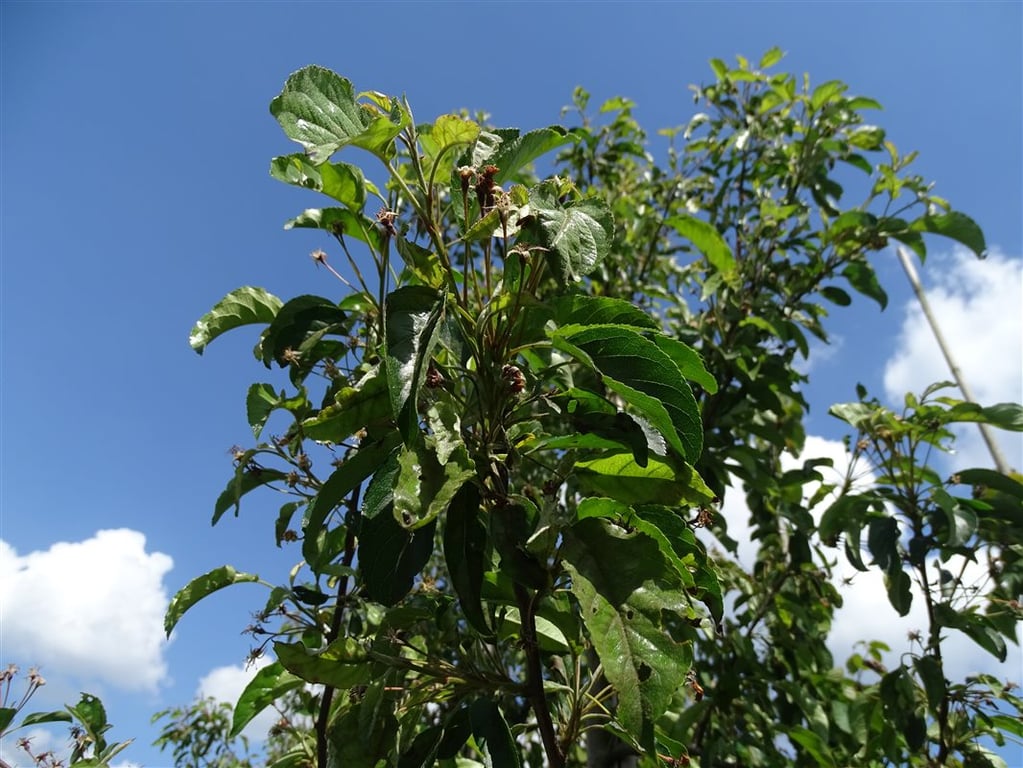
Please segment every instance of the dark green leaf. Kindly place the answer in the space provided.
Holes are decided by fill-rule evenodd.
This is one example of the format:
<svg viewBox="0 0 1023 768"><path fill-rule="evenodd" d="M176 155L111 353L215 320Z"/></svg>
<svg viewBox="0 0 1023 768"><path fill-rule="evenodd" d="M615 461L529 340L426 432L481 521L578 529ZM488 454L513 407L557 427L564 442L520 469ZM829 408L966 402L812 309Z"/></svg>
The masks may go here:
<svg viewBox="0 0 1023 768"><path fill-rule="evenodd" d="M787 731L788 737L796 744L803 748L813 759L815 764L819 766L833 766L837 765L825 740L815 732L801 726L794 726Z"/></svg>
<svg viewBox="0 0 1023 768"><path fill-rule="evenodd" d="M623 299L591 296L583 294L568 294L559 297L554 301L556 323L561 326L572 325L626 325L655 330L659 327L655 319L632 303Z"/></svg>
<svg viewBox="0 0 1023 768"><path fill-rule="evenodd" d="M916 657L913 662L924 688L926 695L930 712L935 716L939 715L940 707L947 691L945 678L942 673L941 665L930 655Z"/></svg>
<svg viewBox="0 0 1023 768"><path fill-rule="evenodd" d="M309 335L316 333L332 333L339 335L346 332L346 314L338 308L336 304L328 299L317 296L303 295L287 301L278 311L272 322L262 335L260 342L263 363L269 368L272 361L276 361L283 367L288 364L285 356L288 351L297 351Z"/></svg>
<svg viewBox="0 0 1023 768"><path fill-rule="evenodd" d="M879 517L871 520L869 525L868 540L868 545L876 563L881 569L887 570L900 564L897 548L899 533L898 521L893 517Z"/></svg>
<svg viewBox="0 0 1023 768"><path fill-rule="evenodd" d="M582 616L606 674L619 696L617 719L646 746L653 745L653 723L664 711L688 671L692 657L690 643L677 641L666 621L666 614L686 616L688 606L678 574L668 566L655 540L637 532L630 534L602 519L588 518L577 523L566 532L562 555L572 577L571 588L580 605Z"/></svg>
<svg viewBox="0 0 1023 768"><path fill-rule="evenodd" d="M522 135L510 136L506 134L494 153L487 158L486 163L496 165L499 170L495 177L495 182L501 184L514 178L517 173L536 159L550 151L576 140L576 136L559 125L530 131Z"/></svg>
<svg viewBox="0 0 1023 768"><path fill-rule="evenodd" d="M888 299L887 295L881 286L872 267L864 262L851 262L843 269L841 274L847 279L852 288L863 295L873 299L884 309L887 305Z"/></svg>
<svg viewBox="0 0 1023 768"><path fill-rule="evenodd" d="M979 468L959 471L952 477L956 483L982 487L1004 493L1019 499L1023 500L1023 483L1013 477L1001 473L994 470Z"/></svg>
<svg viewBox="0 0 1023 768"><path fill-rule="evenodd" d="M689 462L698 461L702 448L703 428L697 404L690 388L672 358L635 329L623 326L569 326L554 332L552 339L556 347L593 366L603 376L605 385L617 393L631 406L644 415L674 449Z"/></svg>
<svg viewBox="0 0 1023 768"><path fill-rule="evenodd" d="M849 306L851 303L851 298L847 292L839 288L832 286L825 286L820 289L821 296L835 304L841 306Z"/></svg>
<svg viewBox="0 0 1023 768"><path fill-rule="evenodd" d="M189 336L189 344L200 355L209 343L222 334L235 328L250 324L271 322L282 305L281 300L260 288L246 286L233 291L218 302L212 309L196 322Z"/></svg>
<svg viewBox="0 0 1023 768"><path fill-rule="evenodd" d="M485 636L491 636L492 630L482 605L482 591L483 573L487 564L486 555L487 532L480 519L480 496L477 487L471 483L465 483L452 500L445 517L443 548L451 582L467 620L476 631Z"/></svg>
<svg viewBox="0 0 1023 768"><path fill-rule="evenodd" d="M433 538L436 527L436 520L423 527L411 531L401 526L391 514L380 514L373 518L363 520L359 545L359 561L367 598L385 605L393 605L403 598L412 588L415 578L427 563L433 551Z"/></svg>
<svg viewBox="0 0 1023 768"><path fill-rule="evenodd" d="M974 220L965 214L953 211L948 213L933 216L929 215L921 217L910 224L913 231L934 233L947 237L968 247L980 258L986 257L986 244L982 229L978 226Z"/></svg>
<svg viewBox="0 0 1023 768"><path fill-rule="evenodd" d="M304 681L286 670L278 660L259 670L247 684L234 707L230 738L237 737L249 722L274 702L290 691L302 686Z"/></svg>
<svg viewBox="0 0 1023 768"><path fill-rule="evenodd" d="M887 570L885 574L885 584L890 603L901 616L906 616L910 610L912 601L911 580L908 574L902 570L900 565L895 565Z"/></svg>
<svg viewBox="0 0 1023 768"><path fill-rule="evenodd" d="M959 403L950 409L948 421L953 423L958 422L976 422L990 424L1001 429L1018 432L1023 431L1023 405L1016 403L1002 403L986 407L982 407L973 403Z"/></svg>
<svg viewBox="0 0 1023 768"><path fill-rule="evenodd" d="M287 473L244 463L240 463L236 469L235 474L217 500L212 519L211 524L216 525L224 514L233 507L236 515L240 512L240 498L253 490L269 483L281 481L287 479Z"/></svg>
<svg viewBox="0 0 1023 768"><path fill-rule="evenodd" d="M418 415L417 400L437 338L437 331L442 313L442 302L436 291L425 286L404 286L388 295L385 303L386 347L385 367L393 412L406 443L410 443L418 427Z"/></svg>
<svg viewBox="0 0 1023 768"><path fill-rule="evenodd" d="M246 573L239 573L231 566L222 566L190 581L187 585L177 592L170 602L165 615L164 624L165 633L168 637L182 616L194 605L214 592L233 584L258 581L258 576Z"/></svg>
<svg viewBox="0 0 1023 768"><path fill-rule="evenodd" d="M356 451L346 457L341 465L330 475L311 502L305 527L305 539L303 543L303 555L313 566L318 565L316 554L313 550L318 536L325 524L328 517L341 502L365 480L387 463L387 459L392 453L399 440L396 432L391 432L381 440L364 444ZM389 499L390 490L388 486L388 503Z"/></svg>
<svg viewBox="0 0 1023 768"><path fill-rule="evenodd" d="M486 768L519 768L521 764L519 758L519 749L499 708L495 702L489 699L477 699L470 705L469 713L472 732L476 745L484 755Z"/></svg>

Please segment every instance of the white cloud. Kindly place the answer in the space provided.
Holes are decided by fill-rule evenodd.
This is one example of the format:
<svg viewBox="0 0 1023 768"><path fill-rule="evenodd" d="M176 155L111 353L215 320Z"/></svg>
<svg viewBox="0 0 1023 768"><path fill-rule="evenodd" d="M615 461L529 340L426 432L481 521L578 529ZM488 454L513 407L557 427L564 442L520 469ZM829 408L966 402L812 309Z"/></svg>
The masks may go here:
<svg viewBox="0 0 1023 768"><path fill-rule="evenodd" d="M0 759L13 768L35 768L36 764L27 752L18 745L23 738L28 740L31 754L37 757L51 751L57 758L66 758L70 752L70 742L67 738L60 740L50 731L43 728L31 728L24 731L19 730L14 732L0 743Z"/></svg>
<svg viewBox="0 0 1023 768"><path fill-rule="evenodd" d="M919 630L925 638L928 626L925 605L919 590L914 583L912 608L907 616L901 618L889 604L882 574L872 567L864 574L848 563L843 547L826 550L829 560L834 561L833 578L843 599L843 606L837 610L827 643L840 667L854 651L859 641L880 640L892 649L884 658L889 666L897 665L900 654L913 649L908 635ZM1008 661L1003 665L959 632L950 631L944 644L947 677L956 680L981 672L1018 678L1023 659L1019 646L1009 646ZM785 454L782 461L784 471L800 467L805 459L832 458L833 468L818 467L826 482L841 486L848 468L849 456L841 442L808 435L802 455L797 459ZM727 520L729 535L739 542L738 561L747 571L753 567L758 545L750 536L749 515L739 482L726 495L721 512ZM866 488L873 482L873 475L865 469L857 469L853 475L853 488ZM969 584L983 576L981 566L969 563L963 573L963 582ZM833 499L825 499L811 511L817 522ZM815 482L804 487L805 499L811 496L818 486ZM949 562L944 567L958 574L958 564ZM869 553L865 553L864 562L870 565Z"/></svg>
<svg viewBox="0 0 1023 768"><path fill-rule="evenodd" d="M163 616L169 600L161 579L172 568L173 560L163 553L146 551L144 534L129 529L102 530L83 542L56 542L48 550L19 555L8 543L0 540L0 635L6 660L38 665L45 677L72 677L79 680L106 684L128 691L155 691L167 676Z"/></svg>
<svg viewBox="0 0 1023 768"><path fill-rule="evenodd" d="M974 396L981 405L1023 401L1023 260L993 251L987 260L980 260L964 249L957 249L951 256L929 258L920 273L930 305L953 356ZM886 364L884 382L887 397L892 403L901 404L906 392L919 393L931 383L954 379L917 301L914 297L903 309L904 315L895 353ZM975 426L960 431L955 464L962 468L969 466L991 466L992 462ZM1017 434L995 430L995 436L1012 467L1023 467L1023 443ZM950 389L945 394L961 398L959 390Z"/></svg>
<svg viewBox="0 0 1023 768"><path fill-rule="evenodd" d="M200 679L196 694L198 698L212 698L221 702L226 702L234 706L242 692L258 671L272 662L272 659L262 656L246 666L236 665L216 667ZM275 723L279 716L275 709L269 707L252 720L241 733L253 743L264 741L271 726Z"/></svg>

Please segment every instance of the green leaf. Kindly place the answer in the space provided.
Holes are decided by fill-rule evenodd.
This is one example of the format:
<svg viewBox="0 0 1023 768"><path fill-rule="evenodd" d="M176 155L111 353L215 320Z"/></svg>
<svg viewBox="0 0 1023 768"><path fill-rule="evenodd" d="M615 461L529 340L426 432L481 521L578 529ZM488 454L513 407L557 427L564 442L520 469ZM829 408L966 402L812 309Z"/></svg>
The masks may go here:
<svg viewBox="0 0 1023 768"><path fill-rule="evenodd" d="M889 600L900 616L905 616L909 613L912 601L911 582L909 575L898 566L893 566L886 571L884 579Z"/></svg>
<svg viewBox="0 0 1023 768"><path fill-rule="evenodd" d="M575 325L626 325L658 331L659 327L655 319L631 302L623 299L591 296L584 294L565 294L554 300L555 318L558 326Z"/></svg>
<svg viewBox="0 0 1023 768"><path fill-rule="evenodd" d="M697 351L688 345L673 338L662 334L653 335L654 343L672 359L682 375L687 379L696 383L706 392L712 395L717 393L718 389L717 382L705 366L703 359Z"/></svg>
<svg viewBox="0 0 1023 768"><path fill-rule="evenodd" d="M387 296L384 309L386 336L385 368L393 413L407 445L418 430L417 398L428 367L430 357L437 341L437 331L442 313L443 303L437 292L425 286L406 286L396 290Z"/></svg>
<svg viewBox="0 0 1023 768"><path fill-rule="evenodd" d="M286 670L278 660L259 670L246 686L234 707L230 737L235 738L261 712L291 690L301 687L304 681Z"/></svg>
<svg viewBox="0 0 1023 768"><path fill-rule="evenodd" d="M837 287L831 286L824 286L819 291L822 297L839 306L849 306L851 303L851 298L847 292Z"/></svg>
<svg viewBox="0 0 1023 768"><path fill-rule="evenodd" d="M260 383L251 385L247 393L246 404L247 419L253 431L254 436L257 440L271 412L278 406L280 399L271 384Z"/></svg>
<svg viewBox="0 0 1023 768"><path fill-rule="evenodd" d="M303 681L331 686L335 688L346 689L369 682L375 676L373 665L368 654L353 638L345 637L331 643L318 653L312 651L300 642L288 643L277 641L273 643L274 653L282 667Z"/></svg>
<svg viewBox="0 0 1023 768"><path fill-rule="evenodd" d="M572 200L564 204L560 203L560 187L552 182L543 182L529 192L531 211L537 222L533 228L540 245L548 249L555 275L564 284L575 283L595 269L610 251L614 230L613 216L605 201L595 197Z"/></svg>
<svg viewBox="0 0 1023 768"><path fill-rule="evenodd" d="M1012 477L990 469L977 468L959 471L953 476L956 483L974 486L979 486L1004 493L1019 499L1023 500L1023 483Z"/></svg>
<svg viewBox="0 0 1023 768"><path fill-rule="evenodd" d="M275 158L271 161L270 174L275 179L304 188L316 190L325 194L356 212L362 211L366 199L366 182L362 170L357 166L346 163L329 163L313 164L304 154L293 154Z"/></svg>
<svg viewBox="0 0 1023 768"><path fill-rule="evenodd" d="M469 714L473 737L476 745L483 754L486 768L520 768L519 749L497 704L492 699L477 699L470 705Z"/></svg>
<svg viewBox="0 0 1023 768"><path fill-rule="evenodd" d="M74 722L71 714L66 711L53 711L49 712L39 712L26 715L18 727L20 728L48 723L59 722ZM5 722L0 718L0 732L4 732L11 720L9 719ZM12 708L1 710L4 713L10 712L10 718L16 714L17 710Z"/></svg>
<svg viewBox="0 0 1023 768"><path fill-rule="evenodd" d="M220 335L235 328L251 324L271 322L282 305L281 300L261 288L246 286L237 289L228 294L215 305L212 309L196 322L189 336L189 344L200 356L207 345Z"/></svg>
<svg viewBox="0 0 1023 768"><path fill-rule="evenodd" d="M1023 431L1023 405L1016 403L1002 403L987 407L983 407L973 403L961 402L950 409L948 421L952 423L974 422L985 423L1005 430L1018 432Z"/></svg>
<svg viewBox="0 0 1023 768"><path fill-rule="evenodd" d="M402 115L392 102L391 114L384 115L376 105L357 103L354 89L350 81L325 68L310 65L289 76L281 93L270 103L270 111L290 138L303 146L314 164L323 163L342 147L351 144L363 147L383 158L393 155L393 140L407 124L407 115Z"/></svg>
<svg viewBox="0 0 1023 768"><path fill-rule="evenodd" d="M377 252L382 251L382 241L380 231L375 222L367 217L345 208L324 208L322 209L307 209L297 216L284 224L284 229L302 228L319 229L330 233L354 238L364 243Z"/></svg>
<svg viewBox="0 0 1023 768"><path fill-rule="evenodd" d="M377 372L358 382L357 387L343 387L334 394L334 404L321 409L317 415L302 422L302 433L311 440L341 444L361 429L373 426L388 420L391 414L389 391L386 377Z"/></svg>
<svg viewBox="0 0 1023 768"><path fill-rule="evenodd" d="M415 580L428 561L433 551L433 539L436 526L436 519L423 527L411 531L401 526L391 514L380 514L373 518L363 520L359 542L359 563L367 598L385 605L394 605L410 592Z"/></svg>
<svg viewBox="0 0 1023 768"><path fill-rule="evenodd" d="M269 368L273 360L283 367L289 364L286 359L288 351L297 352L310 335L316 335L317 340L327 333L341 335L347 331L347 316L333 301L322 297L303 294L288 301L279 309L271 323L261 336L259 347L264 365Z"/></svg>
<svg viewBox="0 0 1023 768"><path fill-rule="evenodd" d="M851 262L840 272L855 290L861 294L875 300L883 310L887 306L888 298L886 293L881 286L872 267L865 262Z"/></svg>
<svg viewBox="0 0 1023 768"><path fill-rule="evenodd" d="M440 116L432 125L422 126L418 131L420 143L424 151L426 162L425 175L428 180L433 180L437 183L447 183L454 169L455 164L461 152L452 150L461 147L466 147L474 142L480 133L480 126L474 122L458 115L449 114Z"/></svg>
<svg viewBox="0 0 1023 768"><path fill-rule="evenodd" d="M482 592L483 574L487 564L486 554L487 532L480 518L480 496L477 487L471 483L466 483L459 490L450 503L444 522L443 551L451 582L467 620L472 627L483 636L491 636L493 632L482 605Z"/></svg>
<svg viewBox="0 0 1023 768"><path fill-rule="evenodd" d="M603 376L604 384L622 397L627 403L645 416L675 450L689 462L697 461L702 450L703 429L698 407L692 392L672 358L656 344L643 336L636 329L620 326L569 326L553 332L552 341L556 347L591 365Z"/></svg>
<svg viewBox="0 0 1023 768"><path fill-rule="evenodd" d="M667 219L665 223L674 228L679 235L691 241L714 269L723 275L726 280L730 280L736 273L736 265L732 250L716 228L712 225L700 219L687 215L677 215Z"/></svg>
<svg viewBox="0 0 1023 768"><path fill-rule="evenodd" d="M656 541L638 532L629 534L603 519L589 518L577 523L565 533L562 555L572 578L571 591L579 602L583 619L608 679L619 695L617 720L646 747L653 745L653 722L664 712L690 667L692 654L690 642L677 639L674 635L675 625L666 616L686 616L688 606L678 574L668 566Z"/></svg>
<svg viewBox="0 0 1023 768"><path fill-rule="evenodd" d="M927 655L918 657L913 660L914 666L922 682L927 699L930 712L935 716L939 715L940 707L947 690L945 679L940 665L933 656Z"/></svg>
<svg viewBox="0 0 1023 768"><path fill-rule="evenodd" d="M984 258L986 254L986 244L982 229L978 226L974 220L965 214L953 211L948 213L932 216L923 216L914 221L910 226L913 231L933 233L947 237L968 247L980 258Z"/></svg>
<svg viewBox="0 0 1023 768"><path fill-rule="evenodd" d="M303 542L303 555L314 567L318 566L315 547L328 517L347 496L366 479L383 466L399 441L397 433L393 431L380 440L365 443L353 453L346 456L342 464L329 476L311 502L308 511L308 518L305 524L305 538Z"/></svg>
<svg viewBox="0 0 1023 768"><path fill-rule="evenodd" d="M776 64L784 57L784 53L780 47L772 47L761 57L758 67L760 69L767 69L774 66Z"/></svg>
<svg viewBox="0 0 1023 768"><path fill-rule="evenodd" d="M791 741L803 748L810 756L818 766L836 766L837 764L832 756L827 743L819 734L802 726L794 726L787 730L787 735Z"/></svg>
<svg viewBox="0 0 1023 768"><path fill-rule="evenodd" d="M847 85L840 81L834 80L823 83L814 90L810 97L810 104L812 109L816 111L825 105L835 100L848 89Z"/></svg>
<svg viewBox="0 0 1023 768"><path fill-rule="evenodd" d="M269 483L282 481L287 478L287 474L278 470L252 465L244 460L237 465L234 475L218 498L216 502L211 525L216 525L225 513L233 507L237 516L240 511L240 501L242 497L251 491Z"/></svg>
<svg viewBox="0 0 1023 768"><path fill-rule="evenodd" d="M533 130L521 135L517 129L499 129L481 134L475 145L472 156L472 164L478 167L489 164L496 166L499 170L493 179L500 185L512 179L534 160L559 147L578 140L576 134L560 126L552 126Z"/></svg>
<svg viewBox="0 0 1023 768"><path fill-rule="evenodd" d="M172 631L180 619L190 608L210 594L233 584L258 581L258 575L237 572L232 566L226 565L212 570L207 573L192 580L187 585L177 592L170 602L165 615L164 624L165 633L169 637Z"/></svg>
<svg viewBox="0 0 1023 768"><path fill-rule="evenodd" d="M607 496L631 504L651 503L655 504L696 506L710 503L715 496L691 466L685 464L677 468L666 462L651 458L645 467L639 465L631 453L617 453L594 459L577 461L575 467L581 485L599 495Z"/></svg>
<svg viewBox="0 0 1023 768"><path fill-rule="evenodd" d="M459 489L471 478L475 476L475 467L464 446L460 444L443 463L435 451L425 444L402 448L398 458L399 474L393 489L393 513L396 520L406 529L418 529L434 521L446 508Z"/></svg>

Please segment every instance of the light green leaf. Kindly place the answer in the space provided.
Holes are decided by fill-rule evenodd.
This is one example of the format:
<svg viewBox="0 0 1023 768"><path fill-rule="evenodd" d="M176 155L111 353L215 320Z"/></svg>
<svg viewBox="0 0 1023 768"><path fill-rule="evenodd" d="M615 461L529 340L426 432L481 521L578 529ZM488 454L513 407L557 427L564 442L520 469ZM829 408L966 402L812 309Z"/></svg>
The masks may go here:
<svg viewBox="0 0 1023 768"><path fill-rule="evenodd" d="M1018 432L1023 431L1023 405L1016 403L1002 403L985 407L972 403L962 402L950 409L948 421L953 423L958 422L974 422L985 423L1005 430Z"/></svg>
<svg viewBox="0 0 1023 768"><path fill-rule="evenodd" d="M271 322L282 305L281 300L261 288L246 286L233 291L218 302L212 309L196 322L189 336L189 344L200 356L208 344L222 334L235 328L250 324Z"/></svg>
<svg viewBox="0 0 1023 768"><path fill-rule="evenodd" d="M810 104L812 109L816 111L825 105L835 100L848 89L847 85L840 81L834 80L823 83L814 90L810 97Z"/></svg>
<svg viewBox="0 0 1023 768"><path fill-rule="evenodd" d="M801 726L794 726L788 729L787 734L790 739L806 751L818 766L829 766L833 767L837 765L830 752L828 745L822 737L813 731Z"/></svg>
<svg viewBox="0 0 1023 768"><path fill-rule="evenodd" d="M335 393L334 404L321 409L317 415L302 422L302 433L308 438L319 441L340 444L361 429L387 420L391 413L388 384L385 376L377 373L359 382L357 387L344 387Z"/></svg>
<svg viewBox="0 0 1023 768"><path fill-rule="evenodd" d="M329 163L313 164L304 154L294 154L275 158L271 161L270 176L276 179L297 186L322 192L356 212L360 212L365 204L367 187L362 170L357 166L346 163Z"/></svg>
<svg viewBox="0 0 1023 768"><path fill-rule="evenodd" d="M687 215L678 215L669 218L665 223L674 228L679 235L691 241L704 256L714 269L722 274L726 280L730 280L736 273L736 265L732 251L728 244L714 226L700 219Z"/></svg>
<svg viewBox="0 0 1023 768"><path fill-rule="evenodd" d="M571 284L594 270L609 252L614 230L613 216L605 201L595 197L572 200L564 204L559 201L561 186L553 182L544 182L531 190L529 195L532 215L537 219L533 229L540 245L548 249L555 274L562 283Z"/></svg>
<svg viewBox="0 0 1023 768"><path fill-rule="evenodd" d="M691 642L677 636L684 622L670 618L687 616L688 604L679 575L668 566L656 542L639 532L627 533L603 519L589 518L577 523L565 533L562 555L572 577L571 590L580 605L582 617L609 681L619 696L617 717L621 724L646 747L653 745L653 723L666 709L674 693L683 682L692 660Z"/></svg>
<svg viewBox="0 0 1023 768"><path fill-rule="evenodd" d="M480 126L474 122L458 115L450 114L441 116L431 125L419 128L419 137L426 159L425 175L428 180L433 180L437 183L447 184L458 158L462 153L459 147L466 147L476 140L480 133Z"/></svg>
<svg viewBox="0 0 1023 768"><path fill-rule="evenodd" d="M718 389L717 382L706 368L703 360L699 353L690 346L671 337L662 334L658 334L652 337L656 345L672 359L682 375L687 379L696 383L706 392L712 395L717 393Z"/></svg>
<svg viewBox="0 0 1023 768"><path fill-rule="evenodd" d="M445 510L458 490L471 478L475 476L475 467L465 447L460 442L447 448L451 452L442 464L436 452L430 445L416 445L411 448L403 448L398 458L399 472L393 491L394 517L404 527L411 530L420 528L432 522Z"/></svg>
<svg viewBox="0 0 1023 768"><path fill-rule="evenodd" d="M165 615L164 624L165 633L169 637L172 631L182 616L194 605L214 592L236 583L253 582L258 581L258 575L237 572L232 566L224 565L192 580L187 585L177 592L170 602Z"/></svg>
<svg viewBox="0 0 1023 768"><path fill-rule="evenodd" d="M758 67L760 69L767 69L775 65L783 58L784 53L780 47L772 47L761 57Z"/></svg>
<svg viewBox="0 0 1023 768"><path fill-rule="evenodd" d="M382 247L381 235L376 223L364 215L356 213L346 208L325 208L321 209L307 209L297 216L284 224L284 229L301 228L321 229L333 234L337 233L347 237L352 237L367 244L375 251L379 252Z"/></svg>
<svg viewBox="0 0 1023 768"><path fill-rule="evenodd" d="M278 641L273 643L274 652L282 667L303 681L331 686L335 688L346 689L369 682L374 676L374 667L368 654L353 638L345 637L335 641L319 652L313 652L300 642L288 643Z"/></svg>
<svg viewBox="0 0 1023 768"><path fill-rule="evenodd" d="M632 504L652 503L670 506L685 505L696 506L709 503L715 496L695 471L686 463L677 469L665 462L650 457L645 467L640 466L631 453L618 453L594 459L577 461L575 466L580 484L598 494Z"/></svg>
<svg viewBox="0 0 1023 768"><path fill-rule="evenodd" d="M278 660L259 670L247 684L234 707L230 737L235 738L261 712L291 690L301 687L305 681L286 670Z"/></svg>
<svg viewBox="0 0 1023 768"><path fill-rule="evenodd" d="M407 117L394 100L390 102L390 113L385 115L375 103L358 103L352 82L327 69L316 66L308 66L296 72L288 78L282 91L270 104L270 111L290 138L303 146L314 164L323 163L342 147L351 144L362 147L385 159L393 153L393 140L408 123Z"/></svg>

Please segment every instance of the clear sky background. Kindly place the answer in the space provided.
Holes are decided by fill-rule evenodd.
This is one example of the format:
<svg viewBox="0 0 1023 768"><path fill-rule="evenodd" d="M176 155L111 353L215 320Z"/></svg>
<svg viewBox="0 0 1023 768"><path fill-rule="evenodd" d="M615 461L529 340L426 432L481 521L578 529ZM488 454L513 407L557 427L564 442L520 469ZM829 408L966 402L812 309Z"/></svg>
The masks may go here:
<svg viewBox="0 0 1023 768"><path fill-rule="evenodd" d="M307 258L313 248L332 245L318 233L282 231L283 222L319 199L269 179L270 157L298 151L267 112L289 73L311 62L333 68L362 88L407 95L420 122L463 107L487 110L495 123L529 129L555 123L577 84L592 91L594 105L619 94L637 101L636 115L650 133L685 122L695 110L686 85L711 80L708 58L757 57L775 44L788 53L780 67L820 82L838 78L886 107L876 118L901 150L920 150L916 170L985 229L991 256L981 262L936 239L921 274L981 402L1023 400L1021 391L1023 3L750 3L185 3L5 2L0 5L0 219L2 354L0 393L0 663L39 664L48 682L32 709L56 708L85 689L104 697L117 739L135 737L125 763L166 766L170 758L152 748L151 713L204 692L231 698L244 685L248 637L239 634L266 596L248 585L215 596L186 616L169 644L162 639L162 615L170 595L193 577L225 562L280 582L300 554L273 547L274 498L246 500L242 516L209 528L213 504L232 471L228 448L252 442L243 407L247 385L268 375L250 354L255 337L242 331L218 341L200 359L186 343L191 324L226 293L243 284L260 285L285 298L302 293L334 294L338 287ZM836 342L811 363L811 451L834 454L842 427L825 413L830 402L853 400L856 381L889 400L948 377L893 254L881 254L877 270L892 300L884 314L868 299L833 313ZM901 649L917 615L896 623L879 587L862 580L839 618L838 658L863 630ZM963 670L986 669L1018 681L1023 675L1018 647L1001 667L978 651L959 660ZM953 462L988 464L976 438L968 435ZM1019 435L1000 437L1014 467L1023 465Z"/></svg>

